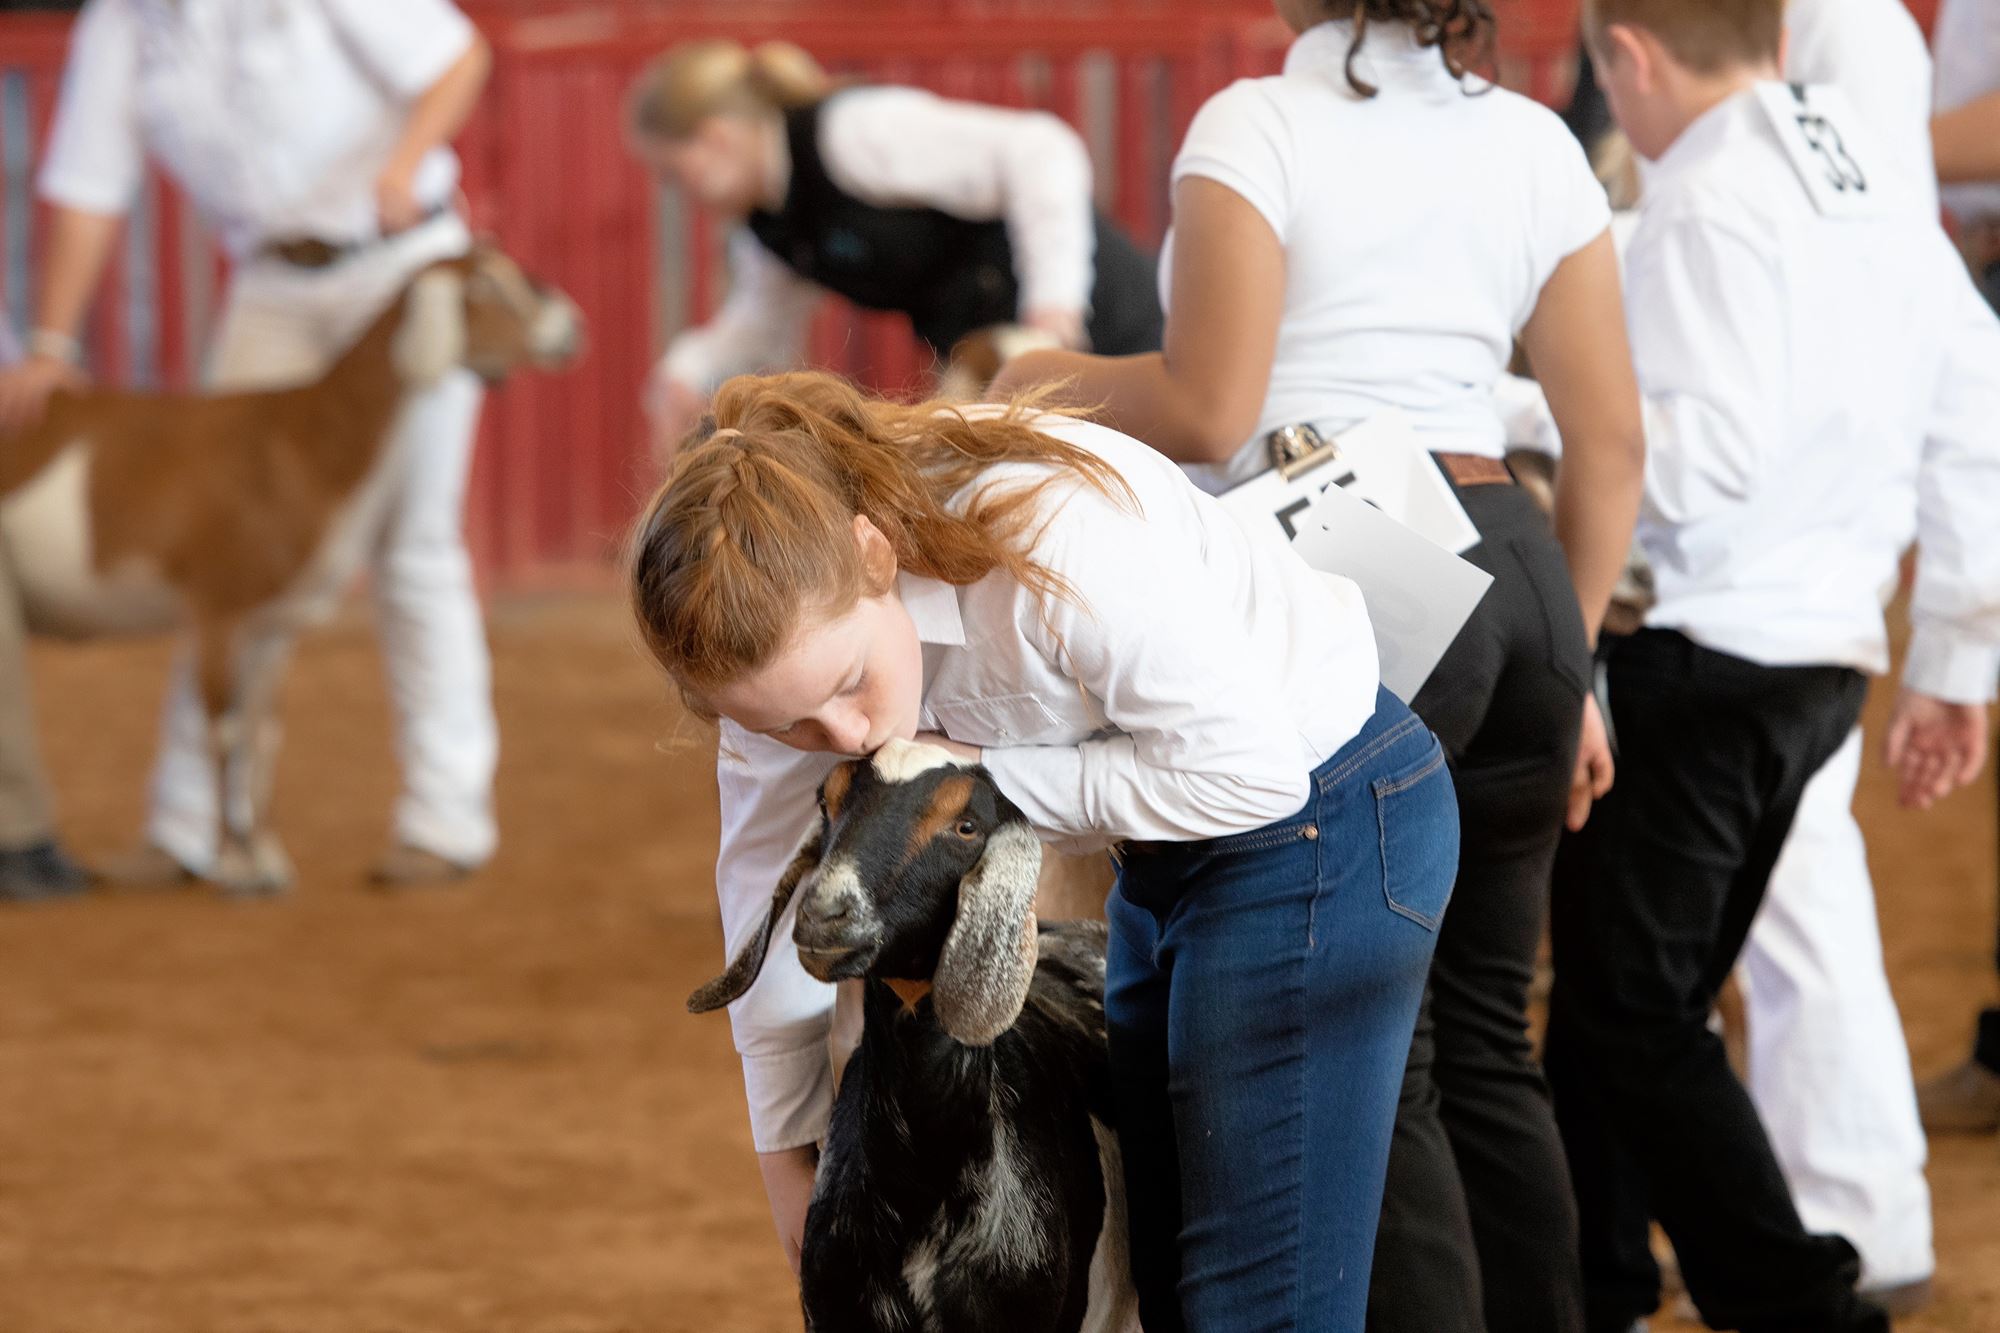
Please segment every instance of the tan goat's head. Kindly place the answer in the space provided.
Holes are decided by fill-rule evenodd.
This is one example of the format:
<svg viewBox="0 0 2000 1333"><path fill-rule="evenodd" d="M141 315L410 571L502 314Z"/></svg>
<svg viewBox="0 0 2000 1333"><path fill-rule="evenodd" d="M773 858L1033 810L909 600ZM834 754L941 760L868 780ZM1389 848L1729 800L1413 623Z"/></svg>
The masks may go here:
<svg viewBox="0 0 2000 1333"><path fill-rule="evenodd" d="M409 383L429 383L454 365L462 365L494 383L522 365L552 370L572 363L580 353L583 339L582 316L573 302L560 291L531 279L514 260L496 246L483 240L465 255L434 264L414 277L406 294L403 324L397 334L395 352L398 370Z"/></svg>

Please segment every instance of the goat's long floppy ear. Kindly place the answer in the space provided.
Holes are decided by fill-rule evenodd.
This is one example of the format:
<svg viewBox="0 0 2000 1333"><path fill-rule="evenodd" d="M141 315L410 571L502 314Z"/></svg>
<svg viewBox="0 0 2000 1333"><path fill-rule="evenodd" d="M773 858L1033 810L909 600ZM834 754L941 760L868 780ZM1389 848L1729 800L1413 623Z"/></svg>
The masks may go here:
<svg viewBox="0 0 2000 1333"><path fill-rule="evenodd" d="M1041 844L1025 821L1015 820L1000 825L989 838L978 864L961 880L956 917L945 942L933 980L932 1004L940 1026L953 1038L970 1046L986 1046L1013 1025L1026 1001L1037 958L1038 928L1033 911L1042 852Z"/></svg>
<svg viewBox="0 0 2000 1333"><path fill-rule="evenodd" d="M464 358L467 338L464 308L464 279L455 269L439 264L416 276L405 297L403 318L394 338L393 361L405 383L429 386Z"/></svg>
<svg viewBox="0 0 2000 1333"><path fill-rule="evenodd" d="M746 992L761 971L773 931L800 883L819 863L824 833L824 821L817 821L777 883L765 920L740 951L724 973L693 992L686 1003L690 1013L707 1013L729 1004Z"/></svg>

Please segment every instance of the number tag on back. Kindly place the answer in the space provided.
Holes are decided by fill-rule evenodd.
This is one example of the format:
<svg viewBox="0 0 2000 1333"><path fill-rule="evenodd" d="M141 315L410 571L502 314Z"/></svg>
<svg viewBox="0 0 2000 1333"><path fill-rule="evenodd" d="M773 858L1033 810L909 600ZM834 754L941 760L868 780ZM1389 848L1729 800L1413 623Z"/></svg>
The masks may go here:
<svg viewBox="0 0 2000 1333"><path fill-rule="evenodd" d="M1878 176L1867 140L1854 128L1859 122L1845 96L1837 88L1821 85L1761 83L1755 92L1788 158L1819 213L1832 218L1878 217L1892 205L1887 176Z"/></svg>

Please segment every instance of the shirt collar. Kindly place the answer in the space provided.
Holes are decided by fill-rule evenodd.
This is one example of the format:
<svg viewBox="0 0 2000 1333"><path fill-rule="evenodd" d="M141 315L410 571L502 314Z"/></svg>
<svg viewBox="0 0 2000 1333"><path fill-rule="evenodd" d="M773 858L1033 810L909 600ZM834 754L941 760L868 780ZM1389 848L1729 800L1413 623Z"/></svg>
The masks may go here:
<svg viewBox="0 0 2000 1333"><path fill-rule="evenodd" d="M1367 25L1363 44L1355 59L1355 75L1374 87L1439 85L1457 87L1438 48L1420 45L1411 24L1392 21L1372 21ZM1288 49L1284 64L1284 74L1330 80L1343 89L1347 88L1346 62L1355 29L1352 20L1325 21L1300 34Z"/></svg>
<svg viewBox="0 0 2000 1333"><path fill-rule="evenodd" d="M897 575L897 591L905 609L910 616L921 642L956 647L965 646L966 638L956 588L941 581L904 571Z"/></svg>
<svg viewBox="0 0 2000 1333"><path fill-rule="evenodd" d="M1696 170L1731 142L1753 130L1756 118L1761 114L1754 88L1746 88L1725 98L1691 122L1659 158L1649 163L1641 160L1642 193L1648 193Z"/></svg>

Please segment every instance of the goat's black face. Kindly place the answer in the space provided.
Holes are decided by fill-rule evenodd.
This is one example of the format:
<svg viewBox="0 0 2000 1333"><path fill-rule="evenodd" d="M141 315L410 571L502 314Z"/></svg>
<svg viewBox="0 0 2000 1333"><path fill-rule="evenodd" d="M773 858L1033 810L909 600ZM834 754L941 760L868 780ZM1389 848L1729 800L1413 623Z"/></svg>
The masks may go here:
<svg viewBox="0 0 2000 1333"><path fill-rule="evenodd" d="M823 843L819 863L800 886L794 939L807 972L828 981L868 974L910 980L931 980L958 909L961 882L980 860L994 831L1023 817L998 791L983 769L956 764L932 747L893 744L871 759L845 762L830 774L820 792Z"/></svg>

